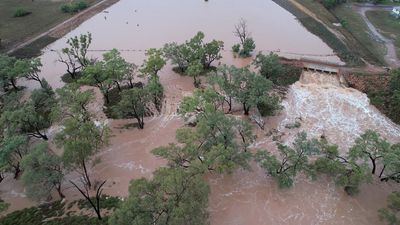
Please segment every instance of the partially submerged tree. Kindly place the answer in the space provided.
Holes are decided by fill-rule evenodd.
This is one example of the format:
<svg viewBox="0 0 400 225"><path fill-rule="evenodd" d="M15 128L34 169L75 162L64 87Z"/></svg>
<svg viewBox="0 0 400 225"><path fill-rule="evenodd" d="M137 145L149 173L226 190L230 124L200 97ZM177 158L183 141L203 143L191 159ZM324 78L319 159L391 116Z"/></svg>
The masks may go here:
<svg viewBox="0 0 400 225"><path fill-rule="evenodd" d="M60 110L63 111L59 116L62 120L63 129L55 135L55 143L64 149L63 156L63 161L66 167L71 170L76 170L81 173L85 184L90 188L92 184L89 175L87 165L93 155L99 151L104 146L108 144L109 134L109 128L103 123L94 120L94 115L89 111L88 106L93 99L93 90L80 91L78 85L74 84L75 85L68 85L56 91L59 93Z"/></svg>
<svg viewBox="0 0 400 225"><path fill-rule="evenodd" d="M192 62L188 67L186 73L188 74L186 75L192 76L194 81L193 82L194 85L197 89L200 86L201 82L201 81L197 79L203 72L203 66L200 61L194 61L196 62Z"/></svg>
<svg viewBox="0 0 400 225"><path fill-rule="evenodd" d="M196 63L201 63L204 70L210 69L212 63L216 60L222 58L221 51L224 45L222 41L213 40L207 43L204 43L204 33L198 32L194 37L182 44L173 43L165 45L163 50L165 57L171 61L173 65L176 65L179 70L179 72L186 73L186 71L190 65L194 65Z"/></svg>
<svg viewBox="0 0 400 225"><path fill-rule="evenodd" d="M110 224L128 225L135 224L172 225L199 225L206 224L208 219L207 208L209 188L201 174L192 173L181 168L160 168L155 171L152 179L150 180L143 178L131 181L128 198L124 200L120 208L116 210L109 220Z"/></svg>
<svg viewBox="0 0 400 225"><path fill-rule="evenodd" d="M20 71L21 76L26 78L28 80L33 80L39 82L42 88L47 88L46 83L40 78L39 74L41 71L42 64L39 58L35 58L37 59L21 59L16 61L15 65Z"/></svg>
<svg viewBox="0 0 400 225"><path fill-rule="evenodd" d="M399 183L400 181L400 145L399 143L391 146L391 148L387 151L383 153L383 158L382 163L383 161L383 167L379 175L381 179L381 181L387 181L391 180L395 181Z"/></svg>
<svg viewBox="0 0 400 225"><path fill-rule="evenodd" d="M89 188L88 186L84 184L83 187L83 188L78 186L77 184L72 181L69 182L84 196L84 197L87 202L89 202L90 205L94 210L96 214L98 219L101 220L103 219L101 215L101 207L100 202L104 184L106 183L106 179L105 181L101 182L99 186L97 186L96 191L95 197L94 198L90 197Z"/></svg>
<svg viewBox="0 0 400 225"><path fill-rule="evenodd" d="M0 118L0 122L3 126L3 128L7 128L9 132L10 131L16 133L26 134L33 137L40 138L47 140L47 136L44 130L50 126L52 121L52 116L51 118L52 111L56 104L54 93L48 85L46 88L37 89L33 91L31 97L28 101L20 103L21 99L17 99L13 102L14 106L4 110ZM45 80L43 84L46 85Z"/></svg>
<svg viewBox="0 0 400 225"><path fill-rule="evenodd" d="M57 108L58 112L58 117L59 119L72 117L86 121L91 120L93 116L89 109L89 105L94 99L94 91L90 89L83 91L80 90L79 85L75 84L70 84L56 90L58 96L59 107Z"/></svg>
<svg viewBox="0 0 400 225"><path fill-rule="evenodd" d="M224 101L228 104L228 113L231 112L236 91L236 87L234 83L233 75L237 70L238 69L234 66L228 66L224 64L223 66L218 67L216 72L210 77L209 82L212 86L217 85L217 88L213 87L220 95L224 97Z"/></svg>
<svg viewBox="0 0 400 225"><path fill-rule="evenodd" d="M102 92L104 96L106 103L110 103L110 97L109 99L110 92L114 87L118 88L118 91L122 91L122 81L128 81L130 87L133 87L133 74L135 65L127 62L121 55L119 51L115 49L110 51L103 54L103 60L94 63L89 65L84 69L82 73L82 77L79 79L79 83L81 83L98 87Z"/></svg>
<svg viewBox="0 0 400 225"><path fill-rule="evenodd" d="M238 23L239 24L235 25L234 35L240 39L240 43L243 45L246 39L251 35L248 29L247 22L245 19L241 18Z"/></svg>
<svg viewBox="0 0 400 225"><path fill-rule="evenodd" d="M366 132L362 134L359 138L356 139L354 145L350 148L349 153L349 159L356 160L360 159L365 162L369 160L372 166L371 174L375 174L378 161L382 158L384 154L390 150L390 144L385 139L381 138L379 134L371 130L367 130ZM382 170L381 174L384 172Z"/></svg>
<svg viewBox="0 0 400 225"><path fill-rule="evenodd" d="M158 79L158 73L166 64L166 62L163 56L163 50L161 49L157 49L151 48L146 51L146 54L147 58L144 62L140 70L141 73L146 76L150 77L154 77Z"/></svg>
<svg viewBox="0 0 400 225"><path fill-rule="evenodd" d="M3 137L0 143L0 167L4 170L11 170L14 174L14 179L17 179L22 171L21 166L21 161L28 151L28 141L26 137L21 135L11 134L6 135L8 136Z"/></svg>
<svg viewBox="0 0 400 225"><path fill-rule="evenodd" d="M62 54L58 53L59 57L58 61L64 64L67 68L67 72L71 77L72 79L76 79L78 74L87 66L91 63L87 55L92 39L91 34L87 33L88 34L82 34L78 37L76 36L71 38L67 40L68 47L62 48Z"/></svg>
<svg viewBox="0 0 400 225"><path fill-rule="evenodd" d="M164 96L164 88L160 82L160 80L155 77L150 77L147 84L146 84L145 88L148 92L157 111L160 112L162 108L162 103Z"/></svg>
<svg viewBox="0 0 400 225"><path fill-rule="evenodd" d="M272 89L272 82L260 76L255 73L250 71L248 67L243 67L245 68L236 69L233 74L234 85L236 89L234 95L235 93L235 99L243 105L244 114L249 116L249 112L252 107L257 107L260 103L264 103L268 102L269 94L268 92Z"/></svg>
<svg viewBox="0 0 400 225"><path fill-rule="evenodd" d="M61 157L60 157L51 151L48 146L48 143L43 142L36 145L23 159L21 164L24 171L22 178L22 182L26 190L27 195L32 198L40 200L43 199L47 199L51 195L51 191L55 189L61 199L65 197L62 191L62 183L64 176Z"/></svg>
<svg viewBox="0 0 400 225"><path fill-rule="evenodd" d="M15 65L17 61L17 59L13 57L8 57L10 56L0 54L0 83L2 90L2 91L6 92L10 90L11 89L18 90L17 83L17 79L23 75L19 73L19 71L15 69Z"/></svg>
<svg viewBox="0 0 400 225"><path fill-rule="evenodd" d="M150 92L145 88L138 87L134 87L134 88L122 91L121 94L121 101L116 105L113 108L114 113L119 117L126 118L134 118L137 120L139 128L142 129L144 128L144 116L148 113L147 106L151 100Z"/></svg>
<svg viewBox="0 0 400 225"><path fill-rule="evenodd" d="M294 83L299 80L301 73L301 69L290 65L285 65L281 63L278 55L271 52L271 53L267 55L260 53L256 57L253 63L259 71L262 76L272 81L275 85L285 86L290 85Z"/></svg>
<svg viewBox="0 0 400 225"><path fill-rule="evenodd" d="M97 153L102 147L108 144L109 130L107 126L103 124L97 124L90 120L86 120L76 117L67 118L63 123L63 130L55 135L55 141L58 147L62 147L64 150L62 157L65 165L68 169L78 171L82 176L85 184L90 188L92 185L88 170L88 163L91 159L93 155Z"/></svg>
<svg viewBox="0 0 400 225"><path fill-rule="evenodd" d="M359 187L362 183L371 179L371 174L368 172L369 168L364 164L357 164L357 162L349 160L345 157L339 155L338 149L338 145L330 145L324 137L319 142L319 147L321 155L315 160L311 166L313 170L312 172L318 174L325 174L333 178L336 184L344 187L344 189L349 195L353 195L359 192Z"/></svg>
<svg viewBox="0 0 400 225"><path fill-rule="evenodd" d="M116 85L119 91L122 91L121 86L120 84L129 73L131 73L131 69L132 65L130 63L126 62L124 58L123 58L118 50L114 49L112 49L112 50L103 54L103 69L102 73Z"/></svg>
<svg viewBox="0 0 400 225"><path fill-rule="evenodd" d="M79 80L79 83L95 86L99 88L103 95L106 103L110 103L110 99L109 95L110 91L114 86L114 80L107 76L110 74L104 72L104 64L102 61L98 61L91 65L87 66L83 72L82 71L82 76Z"/></svg>
<svg viewBox="0 0 400 225"><path fill-rule="evenodd" d="M179 107L179 112L181 115L185 115L187 113L194 113L192 112L198 113L203 112L208 109L221 110L223 110L224 97L220 95L213 89L209 88L204 88L206 89L196 89L193 91L193 95L184 97Z"/></svg>
<svg viewBox="0 0 400 225"><path fill-rule="evenodd" d="M204 112L198 115L198 122L195 129L187 128L178 129L176 133L176 138L180 145L172 144L152 150L154 154L167 159L171 167L196 168L201 171L215 171L220 172L231 171L236 168L240 167L244 168L248 168L248 161L251 157L251 153L247 151L247 147L255 140L251 130L251 126L247 125L242 121L226 115L222 111L207 108Z"/></svg>
<svg viewBox="0 0 400 225"><path fill-rule="evenodd" d="M256 161L260 164L260 166L266 170L266 172L276 179L280 187L284 188L291 187L294 179L298 173L305 172L309 172L309 156L316 155L319 153L318 142L317 140L307 140L307 136L305 132L303 132L298 134L293 144L293 147L285 146L287 145L278 144L279 157L267 151L258 151L255 157Z"/></svg>
<svg viewBox="0 0 400 225"><path fill-rule="evenodd" d="M251 37L250 38L251 34L248 29L247 21L242 18L241 18L238 24L236 25L235 26L234 35L239 38L241 44L237 44L232 47L232 48L235 53L239 53L239 56L243 57L247 57L251 56L252 51L256 48L254 41Z"/></svg>

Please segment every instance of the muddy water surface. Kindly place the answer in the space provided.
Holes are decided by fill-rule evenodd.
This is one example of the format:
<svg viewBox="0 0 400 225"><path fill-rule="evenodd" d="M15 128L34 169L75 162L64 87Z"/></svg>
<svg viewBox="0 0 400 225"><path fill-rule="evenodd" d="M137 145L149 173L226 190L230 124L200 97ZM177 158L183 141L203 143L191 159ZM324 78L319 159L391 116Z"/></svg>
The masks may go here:
<svg viewBox="0 0 400 225"><path fill-rule="evenodd" d="M279 50L285 52L305 54L309 57L332 54L332 50L319 39L305 30L292 15L269 0L214 0L207 2L196 0L123 0L86 22L62 39L44 49L42 60L44 66L42 74L54 88L63 85L59 78L65 69L60 63L56 63L57 54L50 49L58 50L63 47L67 38L90 31L93 36L91 57L100 57L103 51L118 47L129 61L140 65L144 57L144 49L152 47L161 47L167 42L186 40L200 30L204 31L207 37L223 40L227 50L237 41L232 33L234 24L242 17L247 20L258 50ZM375 210L383 205L385 196L393 187L375 184L365 185L361 194L353 198L347 196L330 181L323 179L314 182L302 177L298 178L293 189L283 191L277 189L276 183L254 164L252 171L238 171L230 175L211 175L207 177L211 187L210 204L209 208L211 224L216 225L298 224L302 225L317 224L378 224ZM290 88L288 96L284 103L285 109L282 114L267 120L268 129L276 128L285 134L283 140L289 142L299 130L303 129L316 137L323 133L344 150L360 132L370 126L379 131L392 140L398 138L398 128L370 106L365 95L355 90L342 87L338 79L325 76L321 78L307 75ZM102 160L90 171L95 180L107 180L106 193L116 195L127 195L129 180L144 176L148 178L157 167L165 165L164 161L153 156L150 152L153 148L174 142L176 129L182 126L184 122L175 112L182 98L193 91L192 79L174 74L169 64L160 74L161 81L165 88L166 96L164 107L160 115L146 119L145 130L141 131L134 128L126 128L134 120L106 120L113 132L110 145L97 156ZM34 204L24 196L19 183L8 180L0 186L1 197L12 204L11 210ZM254 148L274 148L271 138L266 136L264 131L257 130L258 136ZM234 59L229 51L225 51L222 62L240 66L248 64L250 60ZM285 124L294 122L298 117L302 117L302 127L297 130L287 130ZM76 198L80 195L66 184L66 194L68 198ZM98 101L92 107L101 113L102 103L97 91ZM336 56L316 58L323 60L339 61ZM70 174L68 179L80 180L76 174ZM104 115L98 113L99 120L105 120ZM294 58L300 55L287 55ZM58 129L53 127L51 134ZM29 83L30 89L36 87Z"/></svg>
<svg viewBox="0 0 400 225"><path fill-rule="evenodd" d="M87 21L61 39L52 44L45 49L42 59L44 65L43 74L53 86L61 86L59 74L64 72L64 67L60 64L55 62L57 54L49 49L58 50L64 47L67 38L91 31L93 38L92 50L108 50L115 48L122 50L129 50L123 55L139 65L143 59L145 49L162 47L166 43L175 41L181 42L190 38L198 31L203 31L208 39L216 39L225 41L224 61L231 63L234 60L230 51L232 45L239 41L233 34L234 26L241 18L247 19L249 28L257 46L256 51L276 51L281 55L294 58L305 57L336 62L340 61L329 47L317 37L310 33L298 22L294 16L270 0L220 0L207 2L200 0L121 0L121 1ZM93 57L99 57L102 52L93 52Z"/></svg>

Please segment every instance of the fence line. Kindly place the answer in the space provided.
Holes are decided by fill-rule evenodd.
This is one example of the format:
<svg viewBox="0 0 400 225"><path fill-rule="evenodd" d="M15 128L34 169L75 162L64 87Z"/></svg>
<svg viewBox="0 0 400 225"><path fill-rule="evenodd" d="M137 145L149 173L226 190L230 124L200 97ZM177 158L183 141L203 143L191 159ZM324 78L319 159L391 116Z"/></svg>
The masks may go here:
<svg viewBox="0 0 400 225"><path fill-rule="evenodd" d="M304 53L288 52L277 50L260 50L257 52L270 53L275 53L280 54L278 53L289 55L303 56L322 57L329 57L338 56L335 54L310 54ZM147 50L143 49L117 49L118 51L123 52L144 52ZM87 51L92 52L106 52L112 50L110 49L90 49ZM224 52L232 52L232 50L221 50ZM56 51L58 50L50 49L52 51Z"/></svg>

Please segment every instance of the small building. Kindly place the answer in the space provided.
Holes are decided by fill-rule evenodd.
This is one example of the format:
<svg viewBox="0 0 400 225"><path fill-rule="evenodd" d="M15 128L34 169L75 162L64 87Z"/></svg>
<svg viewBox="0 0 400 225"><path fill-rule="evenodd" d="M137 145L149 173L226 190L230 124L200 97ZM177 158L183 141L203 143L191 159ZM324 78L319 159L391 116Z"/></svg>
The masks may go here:
<svg viewBox="0 0 400 225"><path fill-rule="evenodd" d="M391 12L392 15L397 18L400 18L400 7L394 7Z"/></svg>

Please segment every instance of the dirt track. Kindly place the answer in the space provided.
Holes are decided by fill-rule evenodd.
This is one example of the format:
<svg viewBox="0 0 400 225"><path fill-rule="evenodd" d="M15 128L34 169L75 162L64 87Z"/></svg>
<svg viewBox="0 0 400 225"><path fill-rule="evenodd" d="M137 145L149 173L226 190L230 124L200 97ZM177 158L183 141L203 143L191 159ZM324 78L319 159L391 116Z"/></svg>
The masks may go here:
<svg viewBox="0 0 400 225"><path fill-rule="evenodd" d="M393 8L390 6L384 6L365 4L354 4L353 7L355 11L359 13L367 25L369 29L373 34L377 40L382 42L386 45L387 51L385 57L385 61L391 66L396 67L400 66L400 61L396 53L396 48L394 44L393 40L387 38L382 35L379 31L369 20L366 15L366 12L372 10L382 10L389 11Z"/></svg>
<svg viewBox="0 0 400 225"><path fill-rule="evenodd" d="M82 23L95 15L105 9L118 2L120 0L103 0L98 3L83 11L77 14L71 18L57 25L49 30L38 35L28 40L21 43L17 43L14 47L7 51L7 54L11 54L17 50L22 48L47 35L51 37L57 38L57 39L62 37L72 30L79 26Z"/></svg>

